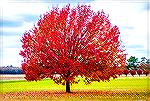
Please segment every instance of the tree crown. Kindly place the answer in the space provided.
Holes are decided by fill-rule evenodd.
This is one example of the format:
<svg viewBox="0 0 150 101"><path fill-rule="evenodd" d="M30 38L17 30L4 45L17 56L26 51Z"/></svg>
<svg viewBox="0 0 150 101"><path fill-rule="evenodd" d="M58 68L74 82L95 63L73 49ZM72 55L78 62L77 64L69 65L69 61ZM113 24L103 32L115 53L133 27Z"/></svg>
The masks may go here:
<svg viewBox="0 0 150 101"><path fill-rule="evenodd" d="M98 81L103 80L103 81L111 79L110 77L116 78L117 70L123 68L126 62L126 55L124 52L125 50L121 47L121 43L119 39L120 34L118 26L113 26L108 18L108 15L105 14L103 10L96 13L96 12L92 11L90 6L84 5L79 5L75 8L71 9L69 5L68 5L61 9L54 8L50 11L45 13L39 20L37 24L29 31L25 32L22 38L22 49L19 55L23 56L24 60L22 63L22 69L26 75L26 79L30 81L33 80L39 80L45 77L48 77L52 79L57 83L65 84L68 80L71 84L75 82L75 77L79 75L85 77L86 81ZM59 75L56 78L56 74Z"/></svg>

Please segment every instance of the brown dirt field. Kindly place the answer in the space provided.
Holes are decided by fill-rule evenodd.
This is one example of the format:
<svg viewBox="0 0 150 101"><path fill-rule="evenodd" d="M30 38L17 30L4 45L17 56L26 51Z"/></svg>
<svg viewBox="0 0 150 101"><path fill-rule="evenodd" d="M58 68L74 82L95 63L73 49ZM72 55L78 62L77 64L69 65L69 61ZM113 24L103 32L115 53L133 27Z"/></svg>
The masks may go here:
<svg viewBox="0 0 150 101"><path fill-rule="evenodd" d="M150 91L138 91L120 90L116 90L114 91L71 91L73 92L68 94L64 92L66 91L36 91L24 92L6 93L0 93L0 101L34 101L68 101L113 101L111 100L120 101L150 101ZM24 79L24 75L0 75L0 80L13 80ZM122 77L124 77L123 75ZM144 75L143 77L145 77Z"/></svg>
<svg viewBox="0 0 150 101"><path fill-rule="evenodd" d="M25 80L24 76L25 78L25 75L23 74L19 74L15 75L0 75L0 80Z"/></svg>
<svg viewBox="0 0 150 101"><path fill-rule="evenodd" d="M14 74L10 75L0 75L0 80L25 80L25 77L24 79L25 75L23 74L19 74L13 75ZM127 76L124 75L120 75L122 76L119 76L119 78L123 78ZM149 76L141 75L140 77L148 77ZM129 75L126 77L134 77L130 75ZM133 76L135 77L139 77L138 75Z"/></svg>
<svg viewBox="0 0 150 101"><path fill-rule="evenodd" d="M6 93L0 94L1 98L2 101L7 101L26 100L24 101L31 100L41 100L60 101L67 101L69 100L74 101L78 100L89 101L98 101L105 100L103 101L110 99L110 101L112 100L123 101L150 101L150 91L138 91L120 90L116 90L114 91L74 91L71 93L67 93L64 91L40 91L24 92Z"/></svg>

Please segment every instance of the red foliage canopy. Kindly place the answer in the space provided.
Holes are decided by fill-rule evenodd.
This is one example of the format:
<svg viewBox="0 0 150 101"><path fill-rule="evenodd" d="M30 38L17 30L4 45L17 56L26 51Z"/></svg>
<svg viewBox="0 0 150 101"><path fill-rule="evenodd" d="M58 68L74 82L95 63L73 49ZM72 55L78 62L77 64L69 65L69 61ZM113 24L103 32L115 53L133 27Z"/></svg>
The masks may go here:
<svg viewBox="0 0 150 101"><path fill-rule="evenodd" d="M110 22L107 15L102 11L97 13L91 10L91 7L86 5L79 5L75 8L71 9L69 5L68 5L61 9L55 7L50 11L44 14L39 20L32 30L25 32L22 38L22 48L20 54L24 59L22 63L22 68L26 76L26 79L30 81L33 80L39 80L46 77L53 79L57 83L66 84L64 82L75 83L75 77L79 75L86 78L87 81L97 81L104 80L102 81L109 80L111 76L115 79L118 72L117 70L125 66L126 60L126 56L119 40L119 36L120 34L119 30L117 26L113 26Z"/></svg>
<svg viewBox="0 0 150 101"><path fill-rule="evenodd" d="M138 68L137 73L139 76L141 75L143 71L140 69L139 70Z"/></svg>
<svg viewBox="0 0 150 101"><path fill-rule="evenodd" d="M125 69L123 72L124 75L125 73L126 77L129 73L129 70Z"/></svg>
<svg viewBox="0 0 150 101"><path fill-rule="evenodd" d="M130 73L133 77L136 73L136 70L130 70Z"/></svg>

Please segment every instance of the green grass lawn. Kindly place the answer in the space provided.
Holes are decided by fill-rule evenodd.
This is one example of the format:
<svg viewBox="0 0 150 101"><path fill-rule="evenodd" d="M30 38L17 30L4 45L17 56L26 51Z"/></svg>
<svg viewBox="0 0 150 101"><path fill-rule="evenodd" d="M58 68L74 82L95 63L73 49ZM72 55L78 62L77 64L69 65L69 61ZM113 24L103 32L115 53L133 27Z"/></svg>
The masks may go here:
<svg viewBox="0 0 150 101"><path fill-rule="evenodd" d="M92 84L86 85L85 84L81 78L80 82L77 84L73 84L71 87L71 91L78 90L150 90L149 85L150 87L150 78L146 77L120 77L122 78L112 79L108 82L92 82ZM65 86L61 85L59 85L55 84L52 80L48 79L44 79L46 80L38 81L33 81L29 82L24 80L10 81L1 81L0 84L1 89L0 92L2 93L7 92L11 92L28 91L43 91L60 90L64 90L65 92Z"/></svg>
<svg viewBox="0 0 150 101"><path fill-rule="evenodd" d="M37 81L28 82L24 80L2 81L0 81L0 88L1 86L0 95L0 100L10 101L34 101L32 100L41 101L41 100L48 101L149 101L150 99L150 87L149 89L150 83L150 78L146 77L120 77L122 78L112 79L108 82L93 82L89 85L85 85L82 78L79 84L72 84L71 89L72 93L69 94L65 93L65 86L54 84L54 82L53 81L49 79L45 79L41 81Z"/></svg>

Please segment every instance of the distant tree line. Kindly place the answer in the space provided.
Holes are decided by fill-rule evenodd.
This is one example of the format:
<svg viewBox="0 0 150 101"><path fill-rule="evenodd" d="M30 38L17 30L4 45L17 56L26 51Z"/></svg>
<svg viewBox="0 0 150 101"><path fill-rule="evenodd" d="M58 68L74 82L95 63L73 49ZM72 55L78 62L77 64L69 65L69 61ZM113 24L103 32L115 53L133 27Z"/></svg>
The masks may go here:
<svg viewBox="0 0 150 101"><path fill-rule="evenodd" d="M150 74L150 59L148 59L144 57L141 58L141 61L138 61L138 58L134 57L136 56L132 56L127 60L125 69L120 71L118 71L118 75L120 75L125 74L126 76L130 74L133 76L137 74L137 75L141 76L139 75L143 75L141 74L148 76L146 75ZM6 66L0 67L0 74L23 74L22 69L23 68L17 67L13 67L11 64L10 66Z"/></svg>
<svg viewBox="0 0 150 101"><path fill-rule="evenodd" d="M18 67L13 67L11 64L10 66L6 66L0 67L0 74L23 74L22 69Z"/></svg>
<svg viewBox="0 0 150 101"><path fill-rule="evenodd" d="M123 74L125 74L127 76L129 74L133 75L132 76L136 75L136 74L140 76L141 74L142 76L142 74L147 76L150 72L150 59L148 59L144 57L141 58L141 61L137 60L139 59L134 56L132 56L127 60L125 70L124 69Z"/></svg>

